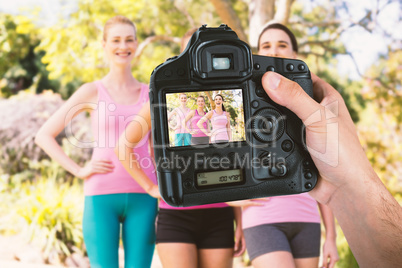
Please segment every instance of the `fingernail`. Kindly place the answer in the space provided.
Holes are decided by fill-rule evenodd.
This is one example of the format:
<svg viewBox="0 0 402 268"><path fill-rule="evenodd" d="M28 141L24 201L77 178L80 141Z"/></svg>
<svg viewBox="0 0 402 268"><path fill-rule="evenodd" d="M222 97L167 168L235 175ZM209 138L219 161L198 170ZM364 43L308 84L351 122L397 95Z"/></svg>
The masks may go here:
<svg viewBox="0 0 402 268"><path fill-rule="evenodd" d="M267 81L269 89L274 90L276 90L277 89L281 79L280 75L274 72L270 72L268 76L268 81Z"/></svg>

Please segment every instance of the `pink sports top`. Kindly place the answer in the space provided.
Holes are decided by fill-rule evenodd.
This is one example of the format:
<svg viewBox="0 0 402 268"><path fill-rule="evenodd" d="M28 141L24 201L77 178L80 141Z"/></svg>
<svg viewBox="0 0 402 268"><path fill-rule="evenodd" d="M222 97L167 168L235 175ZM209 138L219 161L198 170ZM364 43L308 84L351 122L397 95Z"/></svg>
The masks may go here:
<svg viewBox="0 0 402 268"><path fill-rule="evenodd" d="M130 105L116 104L100 80L95 82L98 90L98 99L97 108L91 112L91 119L92 129L96 146L93 150L92 159L103 159L112 161L114 166L113 172L104 174L94 174L84 182L84 194L87 196L120 193L145 193L144 189L139 185L123 167L114 151L120 136L130 122L138 113L142 107L148 100L148 95L149 89L147 85L141 84L141 91L137 103ZM156 177L153 162L150 156L149 139L150 131L145 138L141 140L134 150L134 154L137 158L141 167L148 177L156 184Z"/></svg>
<svg viewBox="0 0 402 268"><path fill-rule="evenodd" d="M186 109L184 112L180 107L176 107L174 111L176 111L175 118L176 116L176 125L175 134L182 133L188 133L188 132L184 126L183 127L182 122L186 117L191 110L190 108L186 108ZM187 127L190 128L190 122L187 122Z"/></svg>
<svg viewBox="0 0 402 268"><path fill-rule="evenodd" d="M273 223L294 222L305 222L320 223L320 215L318 210L317 203L308 193L303 193L301 194L271 197L266 200L258 200L257 202L263 203L263 206L250 206L244 209L242 213L242 220L244 229L260 225Z"/></svg>
<svg viewBox="0 0 402 268"><path fill-rule="evenodd" d="M217 114L215 110L213 110L213 114L211 118L212 132L211 138L211 142L213 142L217 140L229 140L228 134L226 126L228 121L225 110L221 115Z"/></svg>
<svg viewBox="0 0 402 268"><path fill-rule="evenodd" d="M200 129L197 125L198 121L202 118L201 114L200 116L197 109L195 110L195 114L191 119L191 130L196 131L196 133L192 134L192 137L206 137L207 135L202 131ZM203 124L204 129L207 129L207 123L206 120Z"/></svg>

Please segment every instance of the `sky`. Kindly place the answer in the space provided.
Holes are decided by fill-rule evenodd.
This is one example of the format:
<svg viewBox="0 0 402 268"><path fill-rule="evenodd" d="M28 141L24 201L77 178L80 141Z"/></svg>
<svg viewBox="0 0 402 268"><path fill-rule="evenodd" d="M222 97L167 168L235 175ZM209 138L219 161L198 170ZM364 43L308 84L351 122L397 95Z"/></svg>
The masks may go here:
<svg viewBox="0 0 402 268"><path fill-rule="evenodd" d="M350 51L357 62L360 73L364 73L368 67L378 60L379 55L387 52L388 40L384 39L382 35L374 30L371 34L360 27L354 27L349 29L342 34L341 39L348 51ZM40 6L41 10L39 24L44 25L54 24L60 16L67 17L76 7L77 0L13 0L9 1L3 0L0 3L0 12L5 12L13 14L29 13L30 9L35 6ZM378 26L386 30L396 38L402 41L402 5L401 1L395 1L380 12L376 19ZM364 17L366 10L373 10L377 5L381 7L388 1L384 0L370 0L362 1L344 0L349 8L349 12L338 13L345 18L345 25L352 20L357 21ZM346 56L338 56L338 71L341 76L347 76L352 79L359 80L360 78L355 65L351 58ZM312 8L317 5L329 0L300 0L307 9Z"/></svg>

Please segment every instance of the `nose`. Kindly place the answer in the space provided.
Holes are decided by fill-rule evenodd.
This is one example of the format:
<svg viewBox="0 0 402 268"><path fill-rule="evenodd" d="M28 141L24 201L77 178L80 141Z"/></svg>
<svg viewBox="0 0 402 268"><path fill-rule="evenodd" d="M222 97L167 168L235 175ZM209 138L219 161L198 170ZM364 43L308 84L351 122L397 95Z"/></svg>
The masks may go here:
<svg viewBox="0 0 402 268"><path fill-rule="evenodd" d="M119 47L122 48L127 48L127 45L125 41L122 42L121 41Z"/></svg>
<svg viewBox="0 0 402 268"><path fill-rule="evenodd" d="M276 57L279 55L278 52L278 48L276 46L272 46L269 50L267 54L267 56Z"/></svg>

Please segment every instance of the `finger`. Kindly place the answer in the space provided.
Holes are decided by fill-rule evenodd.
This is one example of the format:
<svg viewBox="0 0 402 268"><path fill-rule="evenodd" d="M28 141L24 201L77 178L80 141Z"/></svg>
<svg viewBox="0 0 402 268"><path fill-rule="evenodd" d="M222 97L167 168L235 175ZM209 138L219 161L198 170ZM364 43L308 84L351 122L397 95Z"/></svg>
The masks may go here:
<svg viewBox="0 0 402 268"><path fill-rule="evenodd" d="M322 110L322 106L310 97L297 83L285 78L279 74L274 72L266 72L262 78L262 84L269 97L275 102L291 110L304 122L313 114L318 111Z"/></svg>
<svg viewBox="0 0 402 268"><path fill-rule="evenodd" d="M112 168L102 167L96 167L94 170L94 172L99 173L108 173L113 172L113 169Z"/></svg>
<svg viewBox="0 0 402 268"><path fill-rule="evenodd" d="M328 257L329 256L325 255L324 254L322 262L322 266L320 267L327 268L328 268Z"/></svg>
<svg viewBox="0 0 402 268"><path fill-rule="evenodd" d="M311 77L313 84L313 91L314 99L318 102L320 103L324 98L326 96L330 94L330 92L328 92L331 88L334 89L330 85L313 73L311 71Z"/></svg>
<svg viewBox="0 0 402 268"><path fill-rule="evenodd" d="M113 168L114 168L114 164L111 162L105 162L99 161L95 163L94 162L94 166L98 167Z"/></svg>
<svg viewBox="0 0 402 268"><path fill-rule="evenodd" d="M337 259L333 258L332 259L331 257L330 262L328 267L330 268L334 268L335 266L336 261L337 263Z"/></svg>
<svg viewBox="0 0 402 268"><path fill-rule="evenodd" d="M98 160L96 163L107 165L112 166L114 166L113 162L109 160Z"/></svg>

